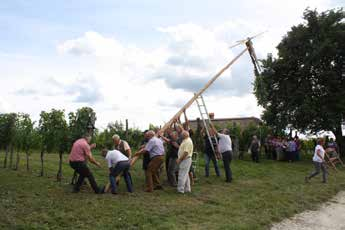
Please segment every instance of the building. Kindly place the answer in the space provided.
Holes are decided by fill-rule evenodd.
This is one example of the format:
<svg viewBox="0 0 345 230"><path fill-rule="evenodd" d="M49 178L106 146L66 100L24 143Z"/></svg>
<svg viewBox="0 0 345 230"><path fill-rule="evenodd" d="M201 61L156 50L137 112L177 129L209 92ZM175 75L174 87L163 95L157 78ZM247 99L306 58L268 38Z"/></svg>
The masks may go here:
<svg viewBox="0 0 345 230"><path fill-rule="evenodd" d="M240 126L241 130L245 129L249 124L253 124L258 125L262 124L262 122L259 118L253 117L248 117L228 118L214 118L214 113L210 113L209 115L212 122L215 126L220 128L224 128L230 124L232 125L236 124L236 125ZM189 121L190 127L191 129L196 130L198 125L198 119ZM203 126L202 121L200 118L200 125Z"/></svg>
<svg viewBox="0 0 345 230"><path fill-rule="evenodd" d="M229 124L233 125L235 124L239 126L241 130L243 130L251 124L257 125L261 125L262 121L258 118L254 117L249 117L229 118L214 118L214 113L210 113L209 115L212 122L217 128L225 128L230 125ZM230 135L232 140L233 156L234 158L238 158L240 152L239 149L239 137ZM203 123L201 119L197 118L196 120L189 120L189 124L191 129L195 131L198 127L198 123L200 123L200 126L203 127Z"/></svg>

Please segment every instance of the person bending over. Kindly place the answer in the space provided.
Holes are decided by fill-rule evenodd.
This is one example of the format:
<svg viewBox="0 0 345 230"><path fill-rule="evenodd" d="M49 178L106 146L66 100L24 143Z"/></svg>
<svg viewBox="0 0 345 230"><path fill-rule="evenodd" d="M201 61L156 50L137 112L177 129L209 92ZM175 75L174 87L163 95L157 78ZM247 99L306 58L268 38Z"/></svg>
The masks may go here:
<svg viewBox="0 0 345 230"><path fill-rule="evenodd" d="M131 193L133 192L132 183L129 172L130 166L130 162L129 158L117 150L108 151L107 149L103 149L102 151L102 155L105 159L107 162L109 170L109 179L111 186L111 190L112 194L117 194L117 192L116 177L122 174L125 180L127 187L127 191Z"/></svg>

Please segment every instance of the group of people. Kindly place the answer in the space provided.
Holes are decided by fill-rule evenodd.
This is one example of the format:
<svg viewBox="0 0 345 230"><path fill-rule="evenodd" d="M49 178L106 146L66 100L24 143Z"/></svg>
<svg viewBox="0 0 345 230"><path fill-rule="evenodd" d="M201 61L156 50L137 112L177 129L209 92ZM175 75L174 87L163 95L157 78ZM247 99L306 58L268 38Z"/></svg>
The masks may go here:
<svg viewBox="0 0 345 230"><path fill-rule="evenodd" d="M130 172L130 168L135 162L137 158L143 155L143 168L145 171L145 192L152 192L163 188L160 178L165 164L168 183L172 186L177 188L177 193L186 193L190 192L195 176L192 165L192 159L194 148L193 142L191 138L192 132L188 127L184 127L180 124L174 124L174 126L168 129L163 133L159 131L148 130L144 132L144 140L141 146L137 152L133 154L129 145L117 135L113 135L114 149L110 150L106 149L102 149L101 154L107 163L109 174L109 185L101 187L97 185L96 181L87 163L87 161L101 168L101 164L93 157L91 150L97 146L91 143L91 136L87 134L82 138L74 142L69 157L70 166L79 174L78 180L74 185L73 191L78 193L86 177L95 193L100 194L110 189L113 194L117 194L117 187L120 176L123 176L128 192L133 192L133 181ZM216 175L220 178L220 171L218 165L218 160L222 159L224 166L226 182L233 182L232 173L230 165L232 160L232 142L228 130L224 129L218 132L213 126L207 132L203 131L205 147L205 176L209 178L209 165L212 160ZM280 152L284 152L287 160L292 161L299 159L299 152L301 145L298 137L287 139L276 138L268 136L264 145L267 156L277 160ZM328 141L326 147L324 139L319 139L314 154L313 160L316 170L305 179L307 182L322 171L323 173L323 182L326 182L327 176L327 172L325 164L325 152L329 153L331 160L338 151L336 143L332 139ZM259 162L260 141L254 135L249 147L254 162Z"/></svg>
<svg viewBox="0 0 345 230"><path fill-rule="evenodd" d="M275 137L268 135L266 139L265 140L264 146L265 154L268 159L279 160L285 160L289 162L299 161L300 160L300 156L301 144L299 137L297 135L294 137Z"/></svg>
<svg viewBox="0 0 345 230"><path fill-rule="evenodd" d="M105 192L106 186L102 187L98 186L92 173L90 169L87 164L88 161L96 166L101 167L101 164L92 156L91 149L96 147L96 144L91 144L91 135L87 134L85 136L75 141L72 147L69 157L69 161L71 168L75 170L79 175L77 182L74 185L73 192L79 192L80 188L83 184L86 177L88 179L91 186L95 193L100 194ZM131 149L126 141L121 140L117 134L112 137L115 146L114 150L103 149L100 154L105 158L109 171L109 180L111 188L111 192L114 194L117 194L117 183L116 179L119 175L123 175L126 183L128 192L133 192L132 179L129 171L130 167Z"/></svg>
<svg viewBox="0 0 345 230"><path fill-rule="evenodd" d="M144 140L141 146L137 152L133 154L128 143L115 134L113 137L114 149L110 150L106 149L102 149L101 154L107 163L109 174L109 181L108 186L98 186L96 181L87 163L87 161L101 168L101 164L93 157L91 150L97 146L91 143L91 136L87 134L82 138L74 142L69 157L69 162L72 169L79 174L78 180L74 185L73 191L78 193L86 177L95 193L100 194L106 192L109 188L113 194L117 194L118 183L120 176L123 176L128 192L133 192L133 181L130 173L130 169L140 155L143 155L143 168L145 171L145 192L152 192L163 188L160 177L163 171L165 161L167 178L169 185L177 188L177 193L186 193L191 192L191 186L194 182L195 174L192 165L192 159L194 148L193 142L191 138L192 132L188 127L174 122L174 125L163 133L159 131L148 130L144 132ZM232 158L232 144L227 128L218 132L213 126L209 131L209 135L205 135L205 176L209 177L209 164L211 159L214 162L217 176L220 176L217 160L222 158L224 165L226 182L232 182L232 174L230 166Z"/></svg>

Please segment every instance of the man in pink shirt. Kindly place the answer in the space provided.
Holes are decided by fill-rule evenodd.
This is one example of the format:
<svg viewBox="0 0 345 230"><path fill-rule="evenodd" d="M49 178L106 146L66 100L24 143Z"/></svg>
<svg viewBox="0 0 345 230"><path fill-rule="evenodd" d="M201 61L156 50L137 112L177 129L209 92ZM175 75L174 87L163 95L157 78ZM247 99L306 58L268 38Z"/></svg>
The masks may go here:
<svg viewBox="0 0 345 230"><path fill-rule="evenodd" d="M97 184L93 175L87 165L87 160L96 165L99 167L101 167L99 162L96 161L92 155L91 150L91 146L94 147L94 145L88 145L91 141L91 136L87 134L82 138L81 138L74 142L69 157L70 166L79 174L78 180L74 186L73 192L79 192L80 188L84 181L85 176L88 179L93 190L98 194L102 193L104 189L100 189Z"/></svg>

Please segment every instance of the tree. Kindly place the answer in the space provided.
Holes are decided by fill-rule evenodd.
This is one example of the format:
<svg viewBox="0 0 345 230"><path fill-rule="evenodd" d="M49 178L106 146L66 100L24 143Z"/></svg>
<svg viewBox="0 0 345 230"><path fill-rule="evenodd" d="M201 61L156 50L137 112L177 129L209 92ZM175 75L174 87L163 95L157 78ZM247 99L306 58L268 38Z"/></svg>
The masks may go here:
<svg viewBox="0 0 345 230"><path fill-rule="evenodd" d="M79 109L78 109L76 113L70 112L68 116L69 118L69 134L70 144L72 145L74 141L75 141L83 136L87 132L92 135L95 128L96 114L93 110L93 109L88 107L84 107Z"/></svg>
<svg viewBox="0 0 345 230"><path fill-rule="evenodd" d="M263 73L255 79L254 92L260 105L264 107L263 119L278 132L284 129L289 125L302 132L310 131L316 133L323 130L332 131L335 135L343 153L345 153L345 144L344 139L341 135L340 123L345 116L345 41L345 13L343 9L337 10L332 10L320 13L315 10L311 10L307 9L304 13L304 22L292 28L283 39L278 46L278 57L274 58L270 54L266 59L262 61L263 67Z"/></svg>
<svg viewBox="0 0 345 230"><path fill-rule="evenodd" d="M120 136L120 138L125 139L131 147L138 148L141 144L142 139L143 141L143 132L136 128L131 128L126 131L122 122L116 121L108 123L107 128L100 132L97 129L95 134L97 146L106 148L111 149L115 146L114 145L112 138L113 135L116 134Z"/></svg>
<svg viewBox="0 0 345 230"><path fill-rule="evenodd" d="M60 181L62 176L62 157L63 153L67 150L68 142L68 132L67 123L65 119L65 115L63 110L58 110L52 109L51 112L42 111L40 115L39 126L40 134L42 138L41 161L41 171L40 176L44 176L44 153L45 151L49 153L56 151L59 153L59 169L57 175L57 180Z"/></svg>
<svg viewBox="0 0 345 230"><path fill-rule="evenodd" d="M10 167L12 167L13 153L14 138L15 132L15 127L17 114L13 113L8 113L6 114L0 114L0 144L2 148L5 148L4 167L5 168L7 167L8 153L11 152L10 159Z"/></svg>
<svg viewBox="0 0 345 230"><path fill-rule="evenodd" d="M15 170L17 170L19 166L20 156L20 152L23 151L26 153L26 157L27 171L29 171L29 151L32 146L33 146L32 137L33 128L34 122L32 122L30 117L28 114L18 113L15 125L15 133L14 138L15 146L17 154L17 158L15 168Z"/></svg>
<svg viewBox="0 0 345 230"><path fill-rule="evenodd" d="M94 112L92 108L87 107L83 107L83 108L78 109L76 113L70 112L68 116L69 118L69 124L68 128L69 132L69 146L71 147L74 142L78 139L82 137L85 133L90 133L88 134L93 135L93 132L95 128L96 117L96 113ZM73 184L76 182L77 178L77 174L75 171L71 182Z"/></svg>
<svg viewBox="0 0 345 230"><path fill-rule="evenodd" d="M239 141L239 149L245 151L247 150L252 140L252 138L255 134L259 139L260 140L261 138L260 127L255 124L256 123L251 122L242 130L241 135Z"/></svg>

